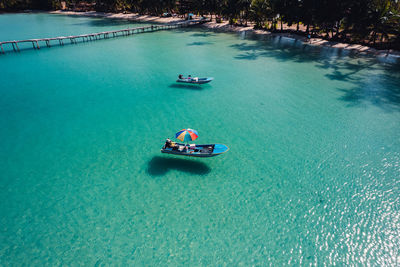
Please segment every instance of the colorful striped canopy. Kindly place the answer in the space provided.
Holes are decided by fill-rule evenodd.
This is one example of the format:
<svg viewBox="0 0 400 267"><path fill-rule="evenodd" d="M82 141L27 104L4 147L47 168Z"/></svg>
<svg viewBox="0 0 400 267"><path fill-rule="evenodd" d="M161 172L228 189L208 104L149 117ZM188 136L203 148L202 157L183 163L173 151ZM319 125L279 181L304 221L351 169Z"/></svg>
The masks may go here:
<svg viewBox="0 0 400 267"><path fill-rule="evenodd" d="M196 140L194 139L198 138L198 132L196 130L190 129L182 129L182 130L178 132L175 134L175 138L176 138L183 142L186 142Z"/></svg>

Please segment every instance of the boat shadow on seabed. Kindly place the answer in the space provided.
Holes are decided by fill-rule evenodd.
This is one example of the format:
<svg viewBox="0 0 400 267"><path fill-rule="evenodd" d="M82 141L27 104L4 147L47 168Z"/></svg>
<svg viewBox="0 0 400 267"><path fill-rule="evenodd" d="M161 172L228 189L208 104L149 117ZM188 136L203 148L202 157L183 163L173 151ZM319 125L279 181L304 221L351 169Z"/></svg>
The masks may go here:
<svg viewBox="0 0 400 267"><path fill-rule="evenodd" d="M191 160L175 158L167 158L159 156L154 156L149 162L147 172L152 176L159 176L164 175L170 170L176 170L191 174L200 175L204 175L208 174L211 170L205 163Z"/></svg>
<svg viewBox="0 0 400 267"><path fill-rule="evenodd" d="M183 89L196 90L200 90L204 89L201 85L195 84L182 84L174 83L168 86L171 88Z"/></svg>

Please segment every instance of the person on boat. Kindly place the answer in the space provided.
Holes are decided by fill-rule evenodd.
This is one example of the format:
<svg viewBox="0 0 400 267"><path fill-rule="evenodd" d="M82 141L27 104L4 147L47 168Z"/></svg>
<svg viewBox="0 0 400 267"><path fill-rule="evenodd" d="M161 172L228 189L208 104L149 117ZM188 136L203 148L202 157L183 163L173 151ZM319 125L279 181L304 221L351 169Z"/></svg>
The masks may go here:
<svg viewBox="0 0 400 267"><path fill-rule="evenodd" d="M179 79L183 79L183 75L181 73L178 77Z"/></svg>
<svg viewBox="0 0 400 267"><path fill-rule="evenodd" d="M166 147L164 148L174 148L175 146L175 142L173 142L168 138L167 138L164 146Z"/></svg>
<svg viewBox="0 0 400 267"><path fill-rule="evenodd" d="M190 82L191 78L191 75L188 75L188 79Z"/></svg>
<svg viewBox="0 0 400 267"><path fill-rule="evenodd" d="M164 143L164 148L169 148L171 140L168 138L167 137L165 144Z"/></svg>

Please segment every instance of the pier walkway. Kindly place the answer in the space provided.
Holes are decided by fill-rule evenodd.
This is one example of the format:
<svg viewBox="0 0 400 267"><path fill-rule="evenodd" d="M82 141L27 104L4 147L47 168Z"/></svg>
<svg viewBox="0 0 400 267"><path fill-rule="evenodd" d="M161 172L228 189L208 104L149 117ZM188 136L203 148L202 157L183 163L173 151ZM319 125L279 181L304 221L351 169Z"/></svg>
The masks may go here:
<svg viewBox="0 0 400 267"><path fill-rule="evenodd" d="M26 43L31 43L34 50L35 49L40 49L40 45L50 47L53 45L59 45L63 46L65 41L71 44L75 44L79 42L95 41L96 40L112 38L131 35L141 33L172 29L191 26L201 24L206 22L209 20L202 19L198 20L190 20L186 21L167 24L154 25L142 27L130 28L118 30L101 32L88 34L69 36L65 36L49 38L32 39L20 40L6 41L0 42L0 53L6 54L3 45L11 45L14 52L19 52L22 50L17 44Z"/></svg>

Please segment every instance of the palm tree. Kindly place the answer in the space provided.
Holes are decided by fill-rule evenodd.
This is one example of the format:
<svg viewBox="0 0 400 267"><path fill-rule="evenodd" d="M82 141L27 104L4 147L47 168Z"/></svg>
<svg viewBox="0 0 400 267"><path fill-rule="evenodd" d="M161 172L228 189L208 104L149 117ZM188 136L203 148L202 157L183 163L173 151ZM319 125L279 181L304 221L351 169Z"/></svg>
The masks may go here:
<svg viewBox="0 0 400 267"><path fill-rule="evenodd" d="M396 5L395 1L387 0L373 0L370 9L370 19L372 30L372 39L374 46L379 32L381 35L381 42L384 38L388 39L388 33L395 29L399 24L399 17L398 10L395 9Z"/></svg>
<svg viewBox="0 0 400 267"><path fill-rule="evenodd" d="M251 17L252 19L255 23L255 28L262 28L267 18L271 17L272 13L272 8L271 10L270 2L267 0L253 0L251 4L250 11Z"/></svg>

